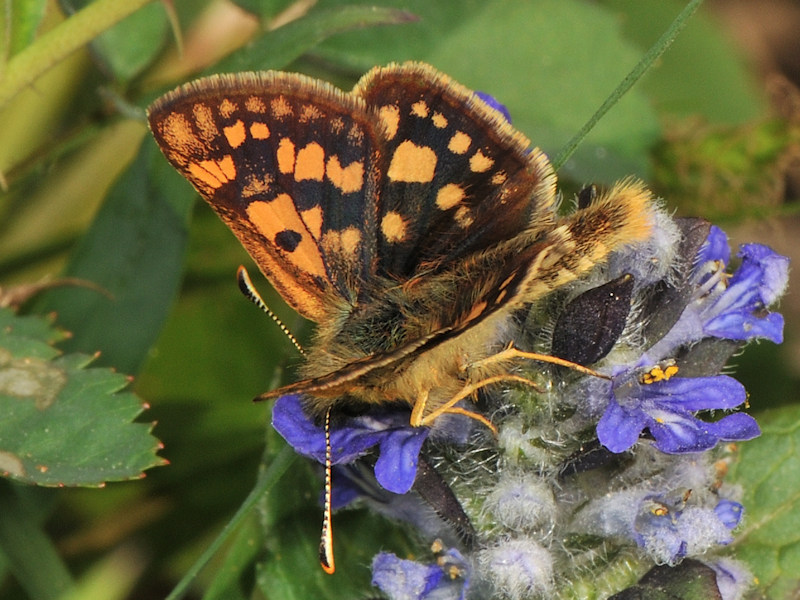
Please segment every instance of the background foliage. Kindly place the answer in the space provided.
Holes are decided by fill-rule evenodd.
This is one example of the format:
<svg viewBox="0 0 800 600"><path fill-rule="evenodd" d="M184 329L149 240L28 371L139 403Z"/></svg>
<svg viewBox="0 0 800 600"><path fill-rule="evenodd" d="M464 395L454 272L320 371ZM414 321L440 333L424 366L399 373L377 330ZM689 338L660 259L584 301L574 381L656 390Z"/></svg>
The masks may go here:
<svg viewBox="0 0 800 600"><path fill-rule="evenodd" d="M5 0L0 69L0 301L21 306L22 320L9 309L0 312L0 468L9 476L0 482L0 598L163 598L225 524L283 444L266 425L269 407L248 402L295 367L299 358L276 327L240 296L233 279L237 264L251 264L244 251L189 186L167 164L146 132L143 110L152 99L178 83L204 73L273 68L307 72L349 89L360 74L376 64L412 59L426 60L471 88L489 91L508 106L516 126L552 155L570 139L679 12L683 3L659 0L517 0L401 1L177 0L173 2ZM780 61L758 63L734 42L737 2L719 3L701 11L658 65L602 121L559 172L566 196L587 182L608 183L627 174L644 178L679 212L718 220L739 240L762 241L791 256L798 185L798 95L791 82L776 75ZM319 483L309 465L297 458L259 508L193 584L192 595L210 598L352 598L368 590L368 562L379 547L409 553L414 539L374 516L355 510L336 518L341 573L326 579L316 564ZM790 294L782 309L789 324L785 346L752 348L736 363L765 436L744 446L731 474L745 487L748 515L736 546L758 575L764 597L785 599L797 588L800 557L794 502L800 488L798 454L796 299ZM268 303L302 340L309 329L260 281ZM24 393L8 384L8 373L28 377L33 390ZM92 282L92 287L42 280L62 276ZM48 397L61 411L43 410ZM776 12L782 2L764 2Z"/></svg>

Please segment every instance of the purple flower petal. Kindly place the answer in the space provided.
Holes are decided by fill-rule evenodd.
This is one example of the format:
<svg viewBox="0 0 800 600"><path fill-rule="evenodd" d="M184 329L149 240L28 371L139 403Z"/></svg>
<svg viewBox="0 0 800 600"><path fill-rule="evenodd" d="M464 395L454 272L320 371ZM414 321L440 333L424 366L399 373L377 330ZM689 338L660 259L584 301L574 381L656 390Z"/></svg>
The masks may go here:
<svg viewBox="0 0 800 600"><path fill-rule="evenodd" d="M730 260L730 249L728 243L728 238L724 231L715 225L711 225L707 239L698 253L697 260L698 264L701 264L712 261L719 261L727 265Z"/></svg>
<svg viewBox="0 0 800 600"><path fill-rule="evenodd" d="M734 501L726 499L721 499L714 510L716 515L727 528L732 530L739 524L742 518L744 510L743 505Z"/></svg>
<svg viewBox="0 0 800 600"><path fill-rule="evenodd" d="M609 403L597 426L598 440L612 452L623 452L634 445L645 428L649 430L654 439L656 448L665 453L681 453L698 452L712 448L721 440L743 440L755 438L760 432L754 418L742 413L729 415L715 422L705 422L693 416L696 411L733 408L746 401L746 392L739 382L728 376L685 378L676 377L651 384L638 384L638 370L632 369L615 375Z"/></svg>
<svg viewBox="0 0 800 600"><path fill-rule="evenodd" d="M372 565L372 585L377 587L393 599L422 600L441 582L444 574L437 565L424 565L414 561L401 559L393 554L382 552L374 557Z"/></svg>
<svg viewBox="0 0 800 600"><path fill-rule="evenodd" d="M640 410L626 411L616 401L612 399L597 426L598 440L607 448L615 453L623 452L633 446L639 438L642 431L646 426L648 421L646 414Z"/></svg>
<svg viewBox="0 0 800 600"><path fill-rule="evenodd" d="M758 282L762 300L765 305L770 305L779 299L786 290L788 283L788 275L789 259L775 252L767 246L759 244L746 244L741 246L738 255L742 260L742 264L732 278L730 283L734 284L737 280L741 271L746 272L753 268L759 274Z"/></svg>
<svg viewBox="0 0 800 600"><path fill-rule="evenodd" d="M764 338L776 343L782 343L783 339L784 320L782 315L778 313L769 313L766 317L758 318L751 313L743 311L735 313L728 313L709 320L704 329L705 334L715 337L744 341L757 338Z"/></svg>
<svg viewBox="0 0 800 600"><path fill-rule="evenodd" d="M709 377L675 377L669 380L642 386L643 397L649 401L669 409L681 411L694 411L716 409L729 409L737 407L746 401L747 395L744 386L732 377L720 375Z"/></svg>
<svg viewBox="0 0 800 600"><path fill-rule="evenodd" d="M448 599L464 600L469 584L469 567L463 556L456 550L451 548L439 556L436 563L426 565L414 561L402 559L390 553L379 553L372 561L372 584L380 589L392 600L444 600ZM453 566L461 575L453 580L450 570Z"/></svg>
<svg viewBox="0 0 800 600"><path fill-rule="evenodd" d="M650 423L648 427L655 440L655 445L660 451L671 454L701 452L714 447L719 441L742 440L752 439L760 434L760 430L752 416L742 413L736 413L725 417L717 422L707 423L688 414L669 413L665 411L655 420Z"/></svg>
<svg viewBox="0 0 800 600"><path fill-rule="evenodd" d="M511 118L510 113L506 107L492 96L484 92L476 91L475 94L477 96L486 104L492 108L496 110L511 124Z"/></svg>
<svg viewBox="0 0 800 600"><path fill-rule="evenodd" d="M784 293L788 280L788 258L776 253L766 246L758 244L748 244L741 247L739 255L742 259L741 265L731 277L727 288L711 302L702 308L705 319L704 332L711 336L744 341L756 338L765 338L780 344L783 338L783 317L777 313L768 313L765 308L775 302Z"/></svg>
<svg viewBox="0 0 800 600"><path fill-rule="evenodd" d="M391 435L384 437L380 444L380 455L375 465L375 477L386 490L399 494L407 493L413 485L416 475L419 453L424 442L427 438L429 430L425 428L410 428L395 432Z"/></svg>
<svg viewBox="0 0 800 600"><path fill-rule="evenodd" d="M394 410L377 412L347 419L346 423L334 425L331 432L332 464L346 464L352 462L377 445L380 451L375 472L378 482L387 490L401 494L409 491L415 478L419 452L430 431L429 428L417 428L410 426L408 412ZM325 437L323 427L315 425L305 413L299 395L279 397L273 408L273 426L297 452L313 458L324 465L325 459Z"/></svg>

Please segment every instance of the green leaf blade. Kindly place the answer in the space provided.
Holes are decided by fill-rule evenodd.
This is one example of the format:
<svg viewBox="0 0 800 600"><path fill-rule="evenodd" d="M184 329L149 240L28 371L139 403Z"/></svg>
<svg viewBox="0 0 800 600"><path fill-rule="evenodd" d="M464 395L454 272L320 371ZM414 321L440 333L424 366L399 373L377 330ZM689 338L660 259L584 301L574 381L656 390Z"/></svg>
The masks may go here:
<svg viewBox="0 0 800 600"><path fill-rule="evenodd" d="M759 420L763 435L742 445L738 458L732 467L730 480L742 486L745 491L743 501L746 510L743 525L737 533L734 545L736 557L747 562L757 579L759 592L766 598L783 600L796 591L800 569L800 516L796 510L800 497L800 452L800 408L795 405L764 413Z"/></svg>
<svg viewBox="0 0 800 600"><path fill-rule="evenodd" d="M57 357L51 360L12 352L16 333L13 327L5 327L0 342L0 412L4 417L0 424L0 471L11 478L26 483L45 486L99 486L106 482L140 478L144 470L165 463L156 453L161 446L150 434L151 425L131 422L144 410L144 405L133 393L122 391L129 382L127 377L108 369L86 368L91 361L90 357L74 354ZM10 311L4 309L0 313L6 321Z"/></svg>

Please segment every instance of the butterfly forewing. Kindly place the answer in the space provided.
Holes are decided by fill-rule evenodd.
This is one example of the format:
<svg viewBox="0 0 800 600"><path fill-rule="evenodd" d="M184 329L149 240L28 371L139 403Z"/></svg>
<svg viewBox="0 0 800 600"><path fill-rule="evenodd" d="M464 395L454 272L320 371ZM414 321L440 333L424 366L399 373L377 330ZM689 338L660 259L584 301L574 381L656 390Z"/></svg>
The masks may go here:
<svg viewBox="0 0 800 600"><path fill-rule="evenodd" d="M149 111L152 132L168 159L197 189L228 224L276 288L299 313L318 322L330 317L333 297L353 301L360 283L368 278L375 267L376 231L376 122L360 99L299 75L273 73L209 77L183 87L159 100Z"/></svg>
<svg viewBox="0 0 800 600"><path fill-rule="evenodd" d="M401 278L412 276L420 267L450 263L477 250L482 250L509 239L526 228L552 226L554 217L555 179L546 157L537 150L531 150L525 137L514 130L497 111L489 107L472 92L425 65L407 64L374 70L360 81L353 93L364 97L381 122L385 138L382 150L378 224L379 272Z"/></svg>

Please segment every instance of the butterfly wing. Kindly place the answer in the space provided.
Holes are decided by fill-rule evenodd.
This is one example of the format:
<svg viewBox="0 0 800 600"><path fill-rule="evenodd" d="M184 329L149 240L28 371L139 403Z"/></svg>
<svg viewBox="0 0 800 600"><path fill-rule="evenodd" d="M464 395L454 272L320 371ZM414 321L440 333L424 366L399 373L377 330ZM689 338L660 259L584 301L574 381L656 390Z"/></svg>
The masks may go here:
<svg viewBox="0 0 800 600"><path fill-rule="evenodd" d="M509 239L527 228L552 228L555 217L555 176L547 159L540 151L531 149L528 140L513 128L498 111L488 106L473 92L453 81L447 76L424 64L408 63L373 70L360 81L352 93L363 98L375 113L383 128L378 216L378 248L379 272L402 280L427 267L451 264L459 258Z"/></svg>
<svg viewBox="0 0 800 600"><path fill-rule="evenodd" d="M410 63L371 70L348 95L327 84L300 75L269 72L209 77L186 85L158 100L149 110L150 129L170 162L191 182L231 228L279 292L299 313L319 323L327 319L339 300L355 304L362 284L376 273L403 280L431 266L446 265L470 253L488 248L528 228L545 228L553 224L555 179L546 157L537 150L530 150L526 139L470 91L425 64Z"/></svg>
<svg viewBox="0 0 800 600"><path fill-rule="evenodd" d="M214 76L185 85L155 102L148 111L149 122L156 141L172 165L188 179L237 236L264 273L289 304L305 317L320 323L329 318L338 301L354 302L359 286L375 269L377 204L375 200L378 163L376 123L362 99L301 75L270 72Z"/></svg>

